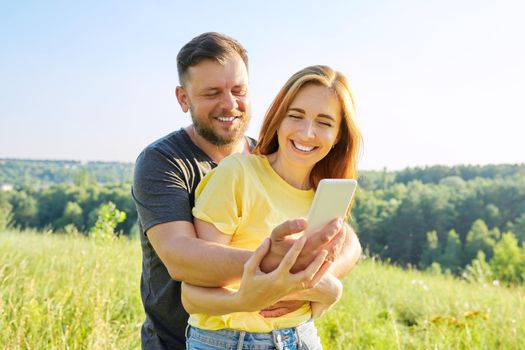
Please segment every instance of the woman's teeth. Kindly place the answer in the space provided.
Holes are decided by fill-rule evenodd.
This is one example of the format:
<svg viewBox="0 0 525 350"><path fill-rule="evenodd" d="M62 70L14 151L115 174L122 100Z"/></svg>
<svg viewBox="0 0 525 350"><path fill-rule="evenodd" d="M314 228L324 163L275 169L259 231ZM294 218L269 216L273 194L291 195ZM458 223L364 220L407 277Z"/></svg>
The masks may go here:
<svg viewBox="0 0 525 350"><path fill-rule="evenodd" d="M293 141L292 142L294 146L294 147L301 151L305 152L309 152L313 150L316 147L312 146L308 146L302 145Z"/></svg>

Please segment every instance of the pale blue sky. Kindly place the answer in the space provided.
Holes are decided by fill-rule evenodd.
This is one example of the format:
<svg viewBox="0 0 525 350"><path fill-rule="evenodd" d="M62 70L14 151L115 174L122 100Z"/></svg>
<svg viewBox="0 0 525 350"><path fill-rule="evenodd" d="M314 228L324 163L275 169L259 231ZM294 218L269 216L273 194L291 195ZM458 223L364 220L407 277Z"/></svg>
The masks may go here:
<svg viewBox="0 0 525 350"><path fill-rule="evenodd" d="M175 58L180 46L204 31L219 31L237 38L249 51L252 104L254 112L249 134L256 137L264 112L279 88L292 73L310 64L327 64L345 73L352 82L358 105L358 120L363 131L365 146L360 165L360 169L399 169L409 166L525 162L525 1L452 1L368 1L267 1L263 4L246 1L219 2L215 1L107 1L93 2L49 1L0 2L0 158L104 160L134 161L141 149L154 140L189 123L189 116L181 112L174 96L177 79Z"/></svg>

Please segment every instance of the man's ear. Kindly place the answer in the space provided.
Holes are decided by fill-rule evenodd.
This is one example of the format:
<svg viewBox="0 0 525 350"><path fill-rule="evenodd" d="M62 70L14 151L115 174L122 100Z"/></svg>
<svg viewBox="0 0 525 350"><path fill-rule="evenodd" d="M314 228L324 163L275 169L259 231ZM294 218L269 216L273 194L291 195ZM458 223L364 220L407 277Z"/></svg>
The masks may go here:
<svg viewBox="0 0 525 350"><path fill-rule="evenodd" d="M177 86L175 91L178 102L181 107L182 111L185 113L189 110L189 106L188 99L186 93L186 92L182 86Z"/></svg>

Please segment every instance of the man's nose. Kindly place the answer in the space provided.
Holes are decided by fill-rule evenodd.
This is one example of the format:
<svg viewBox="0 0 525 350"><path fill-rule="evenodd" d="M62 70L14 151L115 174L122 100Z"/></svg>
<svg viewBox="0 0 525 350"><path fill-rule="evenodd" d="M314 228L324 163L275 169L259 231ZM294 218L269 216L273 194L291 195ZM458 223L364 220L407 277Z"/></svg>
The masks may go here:
<svg viewBox="0 0 525 350"><path fill-rule="evenodd" d="M235 96L229 92L223 94L221 101L221 108L227 111L237 110L238 106L238 102L236 96Z"/></svg>

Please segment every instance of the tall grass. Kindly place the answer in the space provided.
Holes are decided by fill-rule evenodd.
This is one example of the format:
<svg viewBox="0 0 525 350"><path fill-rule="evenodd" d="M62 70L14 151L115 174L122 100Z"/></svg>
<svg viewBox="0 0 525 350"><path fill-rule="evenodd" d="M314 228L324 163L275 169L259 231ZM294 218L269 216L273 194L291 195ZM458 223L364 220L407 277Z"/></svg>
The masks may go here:
<svg viewBox="0 0 525 350"><path fill-rule="evenodd" d="M452 277L441 275L437 276L412 270L408 271L370 260L361 262L351 273L345 283L345 290L341 301L317 323L326 349L525 349L525 288L507 288L489 284L470 284Z"/></svg>
<svg viewBox="0 0 525 350"><path fill-rule="evenodd" d="M139 347L139 332L143 314L139 292L140 268L140 247L138 243L125 240L100 243L81 236L67 236L55 234L21 233L8 232L0 234L0 349L133 349Z"/></svg>
<svg viewBox="0 0 525 350"><path fill-rule="evenodd" d="M81 236L50 234L31 232L0 232L0 349L138 349L140 341L140 325L144 317L139 294L140 262L140 245L138 241L120 240L103 244ZM345 282L345 292L342 300L317 323L325 349L525 349L525 292L523 288L507 288L491 285L469 284L450 277L430 275L415 271L406 271L366 259L358 265Z"/></svg>

